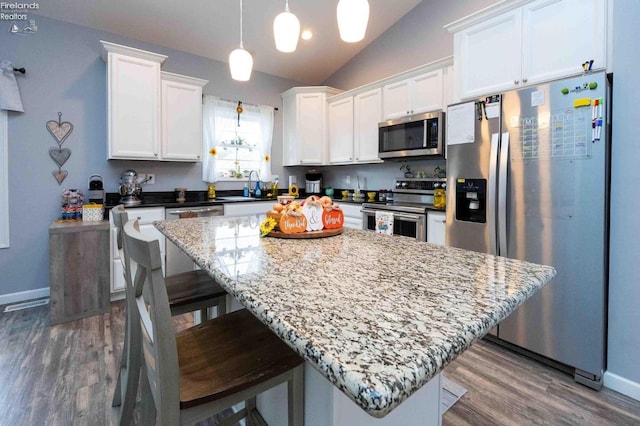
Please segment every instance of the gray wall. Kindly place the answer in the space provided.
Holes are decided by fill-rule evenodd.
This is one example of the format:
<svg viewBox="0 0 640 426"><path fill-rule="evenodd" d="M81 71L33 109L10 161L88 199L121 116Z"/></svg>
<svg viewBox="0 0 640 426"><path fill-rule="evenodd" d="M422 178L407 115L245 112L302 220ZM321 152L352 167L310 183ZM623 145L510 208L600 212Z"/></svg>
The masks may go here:
<svg viewBox="0 0 640 426"><path fill-rule="evenodd" d="M106 121L106 66L100 57L101 39L168 55L163 70L210 80L204 93L255 103L281 107L280 93L301 83L255 72L249 83L238 83L231 80L227 64L54 20L38 17L38 33L30 36L12 36L6 31L0 31L0 59L8 59L27 70L27 75L18 77L25 113L9 112L9 186L11 248L0 250L0 296L49 286L48 259L48 227L59 215L62 190L66 188L87 189L87 178L93 174L103 175L107 192L116 192L119 174L129 167L144 173L156 173L156 184L145 188L149 191L169 191L181 185L193 190L206 190L206 185L201 180L201 163L188 164L113 160L107 162ZM72 155L63 168L70 173L60 187L50 173L57 168L48 155L48 149L57 145L45 128L46 121L57 119L58 110L63 113L62 119L74 124L74 131L62 146L71 149ZM274 134L273 173L282 175L281 158L281 113L277 112Z"/></svg>
<svg viewBox="0 0 640 426"><path fill-rule="evenodd" d="M640 64L640 58L637 53L637 18L640 14L640 3L636 0L614 0L614 14L613 61L615 66L613 99L614 103L611 198L609 318L608 355L608 371L634 382L640 386L640 333L637 328L640 323L640 228L637 217L640 206L640 198L633 194L633 188L640 180L640 125L637 101L640 97L640 88L637 81L637 68ZM640 398L640 387L635 395Z"/></svg>
<svg viewBox="0 0 640 426"><path fill-rule="evenodd" d="M640 394L640 332L636 331L640 320L638 304L640 300L640 232L636 217L640 207L640 199L629 188L640 181L640 122L637 117L637 101L640 97L640 89L636 76L640 60L637 51L637 18L640 14L640 3L636 0L615 0L613 20L614 31L613 50L613 61L615 68L613 132L612 143L612 169L609 300L608 349L608 371L632 382L636 396ZM323 84L348 90L402 71L453 54L453 37L441 26L494 3L494 0L423 0L418 6L326 81ZM391 167L379 168L375 166L345 166L339 169L332 169L328 175L332 182L342 180L345 175L378 173L376 183L396 175L398 171Z"/></svg>

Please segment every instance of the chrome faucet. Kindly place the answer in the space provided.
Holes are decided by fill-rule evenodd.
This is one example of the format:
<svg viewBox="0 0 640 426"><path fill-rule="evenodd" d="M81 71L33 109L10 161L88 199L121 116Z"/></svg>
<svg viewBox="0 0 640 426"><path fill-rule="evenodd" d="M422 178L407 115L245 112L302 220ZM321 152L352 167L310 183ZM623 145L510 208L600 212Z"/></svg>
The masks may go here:
<svg viewBox="0 0 640 426"><path fill-rule="evenodd" d="M248 184L249 188L249 194L251 197L253 193L254 195L255 190L251 188L252 184L252 176L255 172L257 178L256 183L257 186L260 179L259 172L256 170L251 170L249 174L249 180Z"/></svg>

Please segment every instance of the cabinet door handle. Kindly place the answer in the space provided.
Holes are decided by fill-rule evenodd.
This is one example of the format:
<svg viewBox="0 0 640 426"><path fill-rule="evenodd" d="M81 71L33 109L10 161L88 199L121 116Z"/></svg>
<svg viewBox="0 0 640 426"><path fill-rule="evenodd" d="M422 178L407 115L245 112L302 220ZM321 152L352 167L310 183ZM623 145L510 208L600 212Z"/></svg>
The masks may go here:
<svg viewBox="0 0 640 426"><path fill-rule="evenodd" d="M154 156L156 157L159 155L156 153L154 153Z"/></svg>
<svg viewBox="0 0 640 426"><path fill-rule="evenodd" d="M519 80L514 80L514 84L517 85L519 84Z"/></svg>
<svg viewBox="0 0 640 426"><path fill-rule="evenodd" d="M527 83L528 79L527 78L523 78L522 82L523 80L523 83Z"/></svg>

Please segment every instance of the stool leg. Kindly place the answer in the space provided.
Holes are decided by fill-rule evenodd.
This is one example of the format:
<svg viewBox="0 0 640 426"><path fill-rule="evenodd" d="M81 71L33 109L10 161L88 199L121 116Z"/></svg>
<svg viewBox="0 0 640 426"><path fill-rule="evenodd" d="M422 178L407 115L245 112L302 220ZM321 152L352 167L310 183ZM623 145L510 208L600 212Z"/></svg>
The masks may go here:
<svg viewBox="0 0 640 426"><path fill-rule="evenodd" d="M304 426L304 364L302 364L295 368L292 372L293 377L287 382L288 386L288 422L289 426Z"/></svg>
<svg viewBox="0 0 640 426"><path fill-rule="evenodd" d="M247 413L247 418L246 416L245 422L246 426L255 426L255 422L253 420L252 410L256 410L256 398L255 396L250 398L245 401L245 409Z"/></svg>
<svg viewBox="0 0 640 426"><path fill-rule="evenodd" d="M223 315L227 313L226 311L227 305L226 300L227 302L227 297L226 295L218 298L217 313L218 317Z"/></svg>

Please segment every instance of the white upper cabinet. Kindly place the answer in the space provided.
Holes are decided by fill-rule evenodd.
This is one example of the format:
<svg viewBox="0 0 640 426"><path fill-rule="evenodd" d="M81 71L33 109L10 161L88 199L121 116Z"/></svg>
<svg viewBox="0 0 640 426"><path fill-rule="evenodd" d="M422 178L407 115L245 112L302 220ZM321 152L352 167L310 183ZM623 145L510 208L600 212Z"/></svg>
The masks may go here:
<svg viewBox="0 0 640 426"><path fill-rule="evenodd" d="M606 68L606 0L539 0L523 6L522 21L523 29L522 82L533 84L583 72L582 63L593 59L592 70Z"/></svg>
<svg viewBox="0 0 640 426"><path fill-rule="evenodd" d="M354 159L354 98L351 96L335 101L328 102L329 118L329 163L335 164L338 163L351 163Z"/></svg>
<svg viewBox="0 0 640 426"><path fill-rule="evenodd" d="M593 60L592 70L606 68L606 0L508 0L496 4L446 26L454 35L454 61L455 65L454 96L456 100L471 98L573 75L583 72L582 63Z"/></svg>
<svg viewBox="0 0 640 426"><path fill-rule="evenodd" d="M124 159L155 160L159 158L161 109L160 102L160 65L167 58L165 56L102 41L103 49L103 59L107 62L108 120L108 159Z"/></svg>
<svg viewBox="0 0 640 426"><path fill-rule="evenodd" d="M317 87L295 87L282 94L283 102L283 165L287 166L298 165L321 165L326 164L328 157L327 112L327 96L338 94L339 90L324 86Z"/></svg>
<svg viewBox="0 0 640 426"><path fill-rule="evenodd" d="M460 98L474 97L495 92L518 85L521 73L521 13L516 10L488 20L458 33L454 34L454 62L458 76L456 82L460 90Z"/></svg>
<svg viewBox="0 0 640 426"><path fill-rule="evenodd" d="M355 162L382 162L378 156L378 124L382 119L382 88L377 88L355 95L354 98L354 146Z"/></svg>
<svg viewBox="0 0 640 426"><path fill-rule="evenodd" d="M203 127L202 126L202 88L209 81L200 79L162 72L161 76L162 110L162 146L161 155L164 160L196 162L201 160Z"/></svg>
<svg viewBox="0 0 640 426"><path fill-rule="evenodd" d="M334 99L330 99L328 103L329 115L329 164L337 164L370 163L383 161L378 158L378 124L381 120L382 112L382 88L377 88L346 97L339 95Z"/></svg>
<svg viewBox="0 0 640 426"><path fill-rule="evenodd" d="M383 103L384 119L391 119L418 113L442 109L442 69L437 69L432 71L388 84L383 87Z"/></svg>

